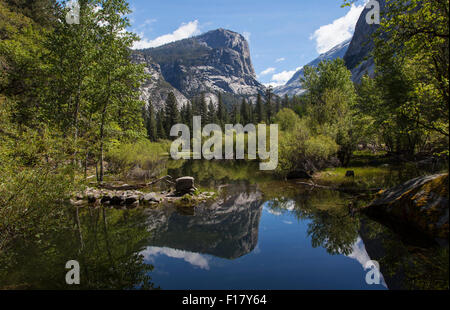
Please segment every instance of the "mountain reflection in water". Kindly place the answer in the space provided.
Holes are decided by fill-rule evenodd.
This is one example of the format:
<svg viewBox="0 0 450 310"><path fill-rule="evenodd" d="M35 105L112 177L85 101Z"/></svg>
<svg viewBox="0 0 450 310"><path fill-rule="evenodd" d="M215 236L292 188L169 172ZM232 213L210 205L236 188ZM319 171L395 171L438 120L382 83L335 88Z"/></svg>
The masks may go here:
<svg viewBox="0 0 450 310"><path fill-rule="evenodd" d="M201 205L196 207L194 216L184 215L173 208L167 208L147 211L147 220L151 236L149 243L151 247L160 247L212 255L228 259L235 259L251 252L256 246L258 239L258 231L262 208L261 194L256 191L248 194L240 192L226 197L208 205Z"/></svg>
<svg viewBox="0 0 450 310"><path fill-rule="evenodd" d="M382 224L349 212L349 205L365 205L366 201L335 191L301 187L294 182L277 181L261 174L250 164L229 164L200 161L181 165L169 172L171 176L194 175L198 186L212 190L221 188L216 199L187 210L168 205L130 210L80 208L70 210L65 218L55 224L54 231L38 242L18 239L9 251L0 256L0 288L65 289L127 289L150 288L173 289L400 289L448 289L448 248L399 235ZM72 259L80 261L82 285L75 287L66 287L64 263ZM377 260L380 266L381 280L380 285L367 285L365 268L369 260Z"/></svg>

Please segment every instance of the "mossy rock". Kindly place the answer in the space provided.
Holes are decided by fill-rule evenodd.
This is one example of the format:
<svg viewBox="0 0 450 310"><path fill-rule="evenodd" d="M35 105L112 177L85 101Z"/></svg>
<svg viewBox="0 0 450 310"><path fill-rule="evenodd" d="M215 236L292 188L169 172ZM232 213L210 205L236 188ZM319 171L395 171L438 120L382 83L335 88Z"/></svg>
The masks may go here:
<svg viewBox="0 0 450 310"><path fill-rule="evenodd" d="M440 174L416 178L392 189L380 192L376 200L363 210L367 215L379 218L384 218L413 227L431 237L445 239L449 239L449 191L448 174Z"/></svg>

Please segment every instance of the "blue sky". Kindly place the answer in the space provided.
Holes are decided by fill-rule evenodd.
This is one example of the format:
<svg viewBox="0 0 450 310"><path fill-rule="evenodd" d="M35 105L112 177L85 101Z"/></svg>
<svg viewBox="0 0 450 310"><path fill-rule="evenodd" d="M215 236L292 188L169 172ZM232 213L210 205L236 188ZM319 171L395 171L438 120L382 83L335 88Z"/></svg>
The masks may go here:
<svg viewBox="0 0 450 310"><path fill-rule="evenodd" d="M224 28L243 34L249 41L252 60L259 81L276 86L284 84L299 68L315 58L322 52L349 38L353 32L357 20L363 8L362 0L351 8L341 8L342 0L322 0L318 1L304 0L280 0L276 1L262 0L157 0L130 0L130 5L134 12L130 17L132 24L131 30L140 35L141 41L136 44L136 48L152 47L206 32L218 28Z"/></svg>

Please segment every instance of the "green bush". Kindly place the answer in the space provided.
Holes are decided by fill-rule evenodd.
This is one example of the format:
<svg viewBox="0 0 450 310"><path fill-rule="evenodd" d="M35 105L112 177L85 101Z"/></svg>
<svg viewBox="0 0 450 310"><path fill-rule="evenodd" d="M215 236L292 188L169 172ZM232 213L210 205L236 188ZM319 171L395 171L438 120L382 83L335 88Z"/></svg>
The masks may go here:
<svg viewBox="0 0 450 310"><path fill-rule="evenodd" d="M106 157L111 170L117 172L122 172L134 167L138 167L145 170L152 170L170 153L170 141L151 142L146 139L141 139L134 143L117 144L111 148Z"/></svg>
<svg viewBox="0 0 450 310"><path fill-rule="evenodd" d="M67 158L65 153L68 144L66 140L53 134L51 130L42 126L37 130L23 127L19 131L16 125L10 122L11 103L0 99L0 232L0 252L4 251L15 238L26 237L30 240L39 239L50 229L54 221L58 221L65 210L65 202L76 184L72 161Z"/></svg>
<svg viewBox="0 0 450 310"><path fill-rule="evenodd" d="M274 117L274 122L279 125L281 130L284 131L289 131L294 129L296 125L296 124L300 122L300 119L298 115L292 110L288 108L284 108L276 114L275 119Z"/></svg>
<svg viewBox="0 0 450 310"><path fill-rule="evenodd" d="M279 163L277 169L277 173L284 177L294 171L303 171L308 172L313 171L326 165L326 163L332 155L336 154L339 148L332 138L322 135L312 135L304 120L300 120L292 131L281 132L279 142Z"/></svg>

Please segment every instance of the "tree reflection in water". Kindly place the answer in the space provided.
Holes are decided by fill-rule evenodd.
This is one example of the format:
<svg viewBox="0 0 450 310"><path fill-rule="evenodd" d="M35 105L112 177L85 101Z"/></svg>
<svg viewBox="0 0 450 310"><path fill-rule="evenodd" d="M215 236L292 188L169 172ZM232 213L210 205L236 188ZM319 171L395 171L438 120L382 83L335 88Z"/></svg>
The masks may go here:
<svg viewBox="0 0 450 310"><path fill-rule="evenodd" d="M17 239L8 251L0 254L0 289L152 289L156 287L150 276L158 277L149 263L149 258L164 255L171 258L182 259L197 268L190 269L184 288L189 288L196 276L210 272L214 275L216 265L209 265L203 258L227 260L227 270L222 276L231 270L236 272L235 282L231 282L230 287L240 285L242 270L238 269L240 263L247 261L249 268L263 280L270 269L258 270L252 259L271 265L280 245L276 242L266 242L266 251L254 256L248 255L256 249L261 238L260 221L270 218L263 226L278 223L271 215L265 217L264 209L274 214L285 214L289 216L289 220L303 222L306 226L299 225L300 230L289 230L289 235L281 233L285 245L290 245L280 251L287 265L279 268L295 272L301 269L301 262L294 260L300 253L295 248L297 243L310 238L312 247L317 248L323 247L328 254L336 256L343 255L356 260L363 265L367 260L378 260L388 289L448 289L448 246L443 248L425 244L410 243L383 225L361 216L350 214L349 204L365 205L366 201L335 191L301 187L294 182L277 181L255 170L254 164L235 163L202 162L198 161L171 168L170 175L194 175L202 188L222 189L217 201L198 206L188 214L166 206L154 209L121 210L97 208L70 209L65 215L51 223L45 233L30 230L26 237ZM69 287L65 282L65 263L70 260L79 260L81 269L81 285ZM315 261L304 261L310 266L315 266ZM320 276L312 272L309 276L313 279ZM352 281L361 281L359 273ZM221 278L216 276L217 284L221 284ZM178 272L186 271L185 265ZM322 251L316 251L321 255L327 255ZM337 256L335 262L343 262ZM346 262L346 267L353 264Z"/></svg>
<svg viewBox="0 0 450 310"><path fill-rule="evenodd" d="M322 190L318 191L302 190L296 189L294 194L290 192L289 187L285 188L284 192L286 196L280 196L280 188L273 185L265 187L265 197L271 198L266 205L273 210L278 210L279 212L288 211L294 214L298 220L308 220L308 227L307 234L311 237L312 247L324 247L330 255L334 255L338 254L349 255L353 250L353 246L358 239L359 220L357 217L350 215L348 205L350 200L341 193L334 191ZM276 192L271 195L269 189Z"/></svg>
<svg viewBox="0 0 450 310"><path fill-rule="evenodd" d="M7 289L149 289L155 288L150 276L153 266L144 263L143 257L140 253L144 248L150 235L145 228L145 217L140 210L106 210L102 208L88 208L81 210L77 208L70 211L65 221L54 225L54 232L48 235L44 239L26 240L16 240L13 247L6 253L0 256L0 288ZM80 264L80 285L67 285L65 281L66 270L65 265L68 260L77 260Z"/></svg>

